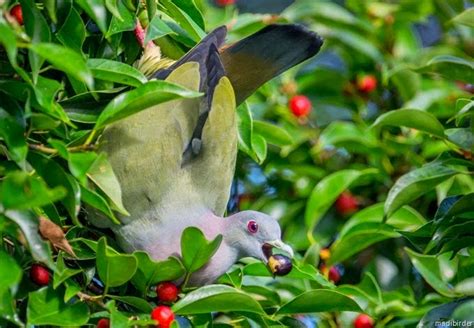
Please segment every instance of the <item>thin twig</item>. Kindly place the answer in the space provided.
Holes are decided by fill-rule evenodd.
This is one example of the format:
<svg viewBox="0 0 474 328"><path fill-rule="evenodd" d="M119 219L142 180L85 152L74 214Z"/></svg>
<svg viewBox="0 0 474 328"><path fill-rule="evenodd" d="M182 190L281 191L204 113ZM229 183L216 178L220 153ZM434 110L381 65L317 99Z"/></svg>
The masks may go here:
<svg viewBox="0 0 474 328"><path fill-rule="evenodd" d="M30 149L37 150L44 153L53 155L58 153L58 150L53 148L47 147L41 144L30 144L28 145ZM77 152L90 150L94 150L96 146L88 144L84 144L84 145L69 147L66 149L70 152Z"/></svg>

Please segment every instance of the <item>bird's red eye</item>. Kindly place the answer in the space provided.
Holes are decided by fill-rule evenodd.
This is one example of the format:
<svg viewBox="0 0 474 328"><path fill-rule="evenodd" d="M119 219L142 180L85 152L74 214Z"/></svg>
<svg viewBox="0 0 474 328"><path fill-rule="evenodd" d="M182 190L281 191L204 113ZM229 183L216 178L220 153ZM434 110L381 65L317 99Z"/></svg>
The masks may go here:
<svg viewBox="0 0 474 328"><path fill-rule="evenodd" d="M248 222L247 227L249 232L252 233L256 233L258 230L258 224L254 221L252 220Z"/></svg>

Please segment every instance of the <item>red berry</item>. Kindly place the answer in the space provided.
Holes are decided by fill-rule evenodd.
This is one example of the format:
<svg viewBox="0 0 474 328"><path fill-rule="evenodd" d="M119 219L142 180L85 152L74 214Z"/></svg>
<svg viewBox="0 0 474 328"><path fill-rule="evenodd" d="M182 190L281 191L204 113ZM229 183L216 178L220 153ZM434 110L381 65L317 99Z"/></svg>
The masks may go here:
<svg viewBox="0 0 474 328"><path fill-rule="evenodd" d="M365 75L357 79L357 86L359 91L365 93L369 93L375 90L377 86L377 80L375 76L373 75Z"/></svg>
<svg viewBox="0 0 474 328"><path fill-rule="evenodd" d="M338 198L336 201L335 205L336 209L340 214L345 215L350 214L358 210L358 202L357 200L351 193L347 192L343 192Z"/></svg>
<svg viewBox="0 0 474 328"><path fill-rule="evenodd" d="M10 14L15 18L18 23L18 24L23 25L23 17L21 5L17 4L18 5L13 6L10 11Z"/></svg>
<svg viewBox="0 0 474 328"><path fill-rule="evenodd" d="M45 286L48 285L49 281L49 273L47 269L42 266L37 264L33 264L31 267L30 273L30 277L33 282L41 286Z"/></svg>
<svg viewBox="0 0 474 328"><path fill-rule="evenodd" d="M151 318L156 321L157 321L157 327L164 328L169 328L175 317L170 307L162 305L161 305L154 308L151 314Z"/></svg>
<svg viewBox="0 0 474 328"><path fill-rule="evenodd" d="M373 320L371 317L365 314L361 314L357 316L353 323L354 327L355 328L373 328L374 321Z"/></svg>
<svg viewBox="0 0 474 328"><path fill-rule="evenodd" d="M171 282L164 282L157 285L156 288L157 298L158 296L159 301L166 302L174 302L177 300L178 296L179 290L175 284Z"/></svg>
<svg viewBox="0 0 474 328"><path fill-rule="evenodd" d="M311 102L306 96L302 95L296 95L291 98L289 102L289 107L293 114L297 117L303 117L308 115L311 111L312 106Z"/></svg>
<svg viewBox="0 0 474 328"><path fill-rule="evenodd" d="M336 283L340 281L341 275L337 267L333 266L329 268L328 279L334 283Z"/></svg>
<svg viewBox="0 0 474 328"><path fill-rule="evenodd" d="M99 320L96 327L99 328L109 328L110 326L109 319L103 318Z"/></svg>
<svg viewBox="0 0 474 328"><path fill-rule="evenodd" d="M221 7L223 7L235 4L235 0L216 0L216 4Z"/></svg>

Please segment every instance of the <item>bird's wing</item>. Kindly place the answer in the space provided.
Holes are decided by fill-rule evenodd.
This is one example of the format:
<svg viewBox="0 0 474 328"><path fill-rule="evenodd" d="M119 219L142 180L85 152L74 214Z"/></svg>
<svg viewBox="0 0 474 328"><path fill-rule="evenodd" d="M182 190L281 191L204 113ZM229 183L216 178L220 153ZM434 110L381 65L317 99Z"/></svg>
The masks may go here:
<svg viewBox="0 0 474 328"><path fill-rule="evenodd" d="M124 224L137 219L161 220L177 209L199 203L199 192L191 188L189 179L181 167L183 152L191 137L199 115L200 99L180 99L149 108L111 125L105 129L100 142L102 151L106 153L122 188L122 199L125 207L130 213L129 217L119 217ZM170 73L166 80L176 83L195 91L199 89L200 79L199 66L198 62L188 62L178 67Z"/></svg>
<svg viewBox="0 0 474 328"><path fill-rule="evenodd" d="M237 105L241 103L258 89L261 85L290 68L315 55L321 48L323 41L318 35L301 25L289 24L274 24L266 27L252 35L224 48L221 52L221 58L226 74L235 90Z"/></svg>

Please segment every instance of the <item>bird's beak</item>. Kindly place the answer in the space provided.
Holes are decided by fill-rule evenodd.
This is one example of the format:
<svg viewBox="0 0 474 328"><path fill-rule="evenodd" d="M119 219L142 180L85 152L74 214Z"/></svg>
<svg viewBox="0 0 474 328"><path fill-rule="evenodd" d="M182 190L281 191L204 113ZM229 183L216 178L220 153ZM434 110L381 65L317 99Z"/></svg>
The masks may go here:
<svg viewBox="0 0 474 328"><path fill-rule="evenodd" d="M294 253L291 247L280 240L278 239L279 240L269 241L265 242L262 247L263 252L268 260L268 259L272 254L272 249L275 248L279 249L286 253L292 258L294 255Z"/></svg>

